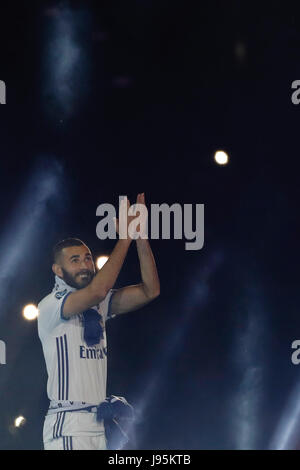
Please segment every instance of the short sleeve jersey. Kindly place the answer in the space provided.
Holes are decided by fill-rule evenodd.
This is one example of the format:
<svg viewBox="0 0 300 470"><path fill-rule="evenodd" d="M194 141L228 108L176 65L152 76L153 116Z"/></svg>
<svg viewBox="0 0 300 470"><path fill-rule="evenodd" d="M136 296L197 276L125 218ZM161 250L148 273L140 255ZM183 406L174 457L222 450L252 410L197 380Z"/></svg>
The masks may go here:
<svg viewBox="0 0 300 470"><path fill-rule="evenodd" d="M109 311L110 303L114 291L112 288L103 301L93 308L99 315L99 319L103 332L98 344L89 347L84 339L84 329L83 314L75 315L66 320L62 317L63 305L68 295L75 289L67 285L63 280L56 276L54 290L38 304L39 313L38 318L38 332L42 345L48 376L47 393L50 400L61 401L65 400L74 401L82 401L88 403L97 404L104 400L106 396L107 364L107 346L105 324L110 315Z"/></svg>

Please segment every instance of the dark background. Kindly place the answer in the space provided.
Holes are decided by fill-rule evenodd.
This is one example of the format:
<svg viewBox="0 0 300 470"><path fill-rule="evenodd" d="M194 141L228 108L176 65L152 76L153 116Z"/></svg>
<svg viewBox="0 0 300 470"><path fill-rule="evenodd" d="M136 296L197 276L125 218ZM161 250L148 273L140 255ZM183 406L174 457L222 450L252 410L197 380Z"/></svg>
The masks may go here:
<svg viewBox="0 0 300 470"><path fill-rule="evenodd" d="M48 405L46 393L46 373L36 322L26 322L20 313L27 302L37 303L52 289L51 248L57 241L70 235L84 239L96 256L110 253L116 242L96 238L96 207L105 201L118 206L118 196L126 194L133 203L138 192L145 192L146 203L205 204L205 246L199 251L185 251L185 240L151 240L161 282L161 296L145 308L107 323L108 347L108 393L125 396L131 404L144 406L129 447L143 449L204 449L269 448L299 375L298 367L291 362L291 342L300 337L299 290L299 157L300 107L291 102L291 83L300 78L300 12L296 2L195 2L130 0L118 1L57 3L36 1L1 4L0 79L6 82L8 103L0 108L0 220L3 237L0 232L0 276L2 283L0 315L0 339L7 343L7 365L0 365L0 449L42 449L42 421ZM82 49L81 59L70 80L73 96L71 109L65 110L56 98L50 72L60 62L51 56L51 40L59 8L69 8L75 17L75 40ZM21 244L36 201L30 199L33 178L52 170L54 164L60 176L55 197L46 203L32 229L32 243ZM116 287L140 281L136 249L133 243ZM226 150L231 158L227 166L215 165L213 154L219 148ZM25 427L13 431L10 425L20 413L27 418ZM15 246L20 250L17 263L3 256ZM293 441L300 441L296 425Z"/></svg>

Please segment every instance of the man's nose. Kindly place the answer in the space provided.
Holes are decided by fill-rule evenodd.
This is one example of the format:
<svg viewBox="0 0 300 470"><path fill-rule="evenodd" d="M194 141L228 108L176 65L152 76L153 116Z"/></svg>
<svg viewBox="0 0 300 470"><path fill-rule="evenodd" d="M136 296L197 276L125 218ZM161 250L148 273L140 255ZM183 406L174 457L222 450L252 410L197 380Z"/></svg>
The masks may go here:
<svg viewBox="0 0 300 470"><path fill-rule="evenodd" d="M88 262L86 260L82 260L80 263L80 268L83 269L88 269Z"/></svg>

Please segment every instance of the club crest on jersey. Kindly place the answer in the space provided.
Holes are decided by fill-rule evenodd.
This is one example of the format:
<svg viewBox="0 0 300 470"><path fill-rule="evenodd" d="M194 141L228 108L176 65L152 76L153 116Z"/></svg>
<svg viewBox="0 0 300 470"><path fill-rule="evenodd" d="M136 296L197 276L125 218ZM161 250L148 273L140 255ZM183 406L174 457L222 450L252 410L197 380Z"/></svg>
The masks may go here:
<svg viewBox="0 0 300 470"><path fill-rule="evenodd" d="M67 289L62 290L64 291L60 291L55 294L55 297L58 299L60 299L66 294L67 290Z"/></svg>

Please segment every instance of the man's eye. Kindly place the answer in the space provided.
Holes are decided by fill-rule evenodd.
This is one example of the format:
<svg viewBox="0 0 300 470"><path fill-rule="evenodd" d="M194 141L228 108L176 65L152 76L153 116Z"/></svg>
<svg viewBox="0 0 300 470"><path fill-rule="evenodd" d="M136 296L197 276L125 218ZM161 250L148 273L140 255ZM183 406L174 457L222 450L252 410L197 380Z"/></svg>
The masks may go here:
<svg viewBox="0 0 300 470"><path fill-rule="evenodd" d="M78 259L74 259L73 258L72 263L77 263L78 261Z"/></svg>

